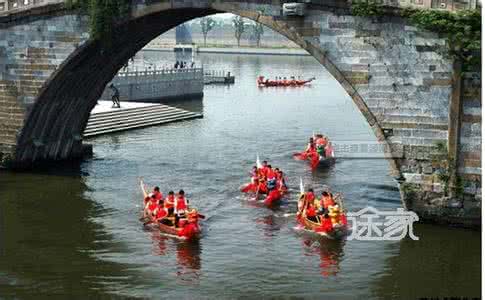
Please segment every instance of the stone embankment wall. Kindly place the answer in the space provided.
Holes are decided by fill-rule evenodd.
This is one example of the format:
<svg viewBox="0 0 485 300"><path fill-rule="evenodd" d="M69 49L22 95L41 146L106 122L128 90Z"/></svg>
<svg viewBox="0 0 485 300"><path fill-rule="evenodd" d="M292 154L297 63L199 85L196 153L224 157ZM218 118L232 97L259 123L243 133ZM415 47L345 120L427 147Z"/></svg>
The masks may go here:
<svg viewBox="0 0 485 300"><path fill-rule="evenodd" d="M120 97L121 101L131 101L158 102L162 99L170 99L188 97L195 97L203 95L204 81L203 69L199 68L188 68L184 69L170 69L154 70L119 72L108 85L100 98L106 100L110 100L112 95L112 90L108 87L112 83L120 92Z"/></svg>

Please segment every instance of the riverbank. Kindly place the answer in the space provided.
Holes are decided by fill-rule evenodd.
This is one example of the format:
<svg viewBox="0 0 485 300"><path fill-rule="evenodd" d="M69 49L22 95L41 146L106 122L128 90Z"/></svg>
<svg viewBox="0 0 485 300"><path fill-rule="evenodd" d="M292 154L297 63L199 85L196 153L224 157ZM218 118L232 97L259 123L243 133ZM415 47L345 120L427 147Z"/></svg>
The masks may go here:
<svg viewBox="0 0 485 300"><path fill-rule="evenodd" d="M308 52L302 49L284 48L260 48L238 47L200 47L196 49L198 53L224 54L233 54L256 55L274 55L297 56L309 56ZM158 47L146 47L142 50L147 51L172 52L174 51L173 47L166 48Z"/></svg>

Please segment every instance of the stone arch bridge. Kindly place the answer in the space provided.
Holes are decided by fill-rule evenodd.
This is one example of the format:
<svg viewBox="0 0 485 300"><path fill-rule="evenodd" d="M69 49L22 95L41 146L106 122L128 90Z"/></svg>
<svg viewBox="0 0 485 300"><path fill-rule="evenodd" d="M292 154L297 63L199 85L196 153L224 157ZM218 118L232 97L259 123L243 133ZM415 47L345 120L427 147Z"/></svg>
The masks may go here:
<svg viewBox="0 0 485 300"><path fill-rule="evenodd" d="M35 0L33 5L0 12L0 156L4 164L14 167L33 167L36 162L69 159L80 156L82 149L82 135L91 111L106 85L129 58L160 34L191 19L222 12L229 12L257 21L282 34L306 50L330 72L350 96L374 131L378 140L392 149L389 160L393 174L400 182L405 207L417 211L422 217L438 220L459 220L469 223L479 217L481 177L481 134L480 73L458 73L456 64L446 57L446 41L436 34L419 30L391 12L400 8L390 8L388 15L377 18L355 17L351 15L349 1L322 0L309 2L304 17L283 17L281 11L283 1L167 0L132 0L130 17L115 27L112 50L103 50L98 42L89 39L87 17L66 8L61 0ZM443 184L437 178L438 168L432 154L438 141L448 144L448 154L457 170L451 176L458 176L465 181L465 197L451 207L443 195Z"/></svg>

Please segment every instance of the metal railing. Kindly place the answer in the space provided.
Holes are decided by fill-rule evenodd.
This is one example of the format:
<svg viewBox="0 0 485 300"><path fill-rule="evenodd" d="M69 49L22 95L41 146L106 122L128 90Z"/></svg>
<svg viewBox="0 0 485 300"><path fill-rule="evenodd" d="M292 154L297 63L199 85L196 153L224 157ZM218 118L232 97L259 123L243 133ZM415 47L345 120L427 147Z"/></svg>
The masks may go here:
<svg viewBox="0 0 485 300"><path fill-rule="evenodd" d="M65 0L0 0L0 13L10 12L14 12L31 9L31 8L50 4L54 4L61 3L65 2Z"/></svg>
<svg viewBox="0 0 485 300"><path fill-rule="evenodd" d="M153 68L155 69L148 69L137 71L139 70L131 71L120 71L117 75L117 77L137 77L158 76L162 75L181 74L187 74L194 73L203 72L203 68L194 68L172 69L174 68L168 69L159 69Z"/></svg>

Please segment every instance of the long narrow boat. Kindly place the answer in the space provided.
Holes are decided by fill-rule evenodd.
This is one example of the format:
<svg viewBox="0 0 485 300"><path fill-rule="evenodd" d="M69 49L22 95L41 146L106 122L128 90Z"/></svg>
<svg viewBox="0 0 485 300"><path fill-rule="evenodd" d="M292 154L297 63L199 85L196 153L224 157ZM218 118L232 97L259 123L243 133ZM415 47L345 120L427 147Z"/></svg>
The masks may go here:
<svg viewBox="0 0 485 300"><path fill-rule="evenodd" d="M165 224L157 221L153 215L148 218L143 220L145 225L159 230L161 234L163 234L189 240L190 239L198 238L201 232L200 227L198 223L198 218L205 218L198 213L196 209L192 208L187 212L188 219L182 219L179 221L180 227L176 227L172 225ZM142 204L144 204L144 199L146 199L148 195L142 181L141 180L140 185L144 196ZM167 223L175 224L175 216L163 218L168 221Z"/></svg>
<svg viewBox="0 0 485 300"><path fill-rule="evenodd" d="M293 158L297 160L307 160L309 161L312 168L312 169L316 169L318 167L328 167L334 164L335 164L336 160L334 152L332 147L329 144L330 149L331 150L326 153L326 156L324 152L316 152L312 155L304 152L296 153L293 154ZM322 137L322 135L316 135L314 134L313 136L315 140L318 137Z"/></svg>
<svg viewBox="0 0 485 300"><path fill-rule="evenodd" d="M308 84L315 80L315 77L311 78L307 80L298 80L294 79L286 80L288 79L278 80L271 80L267 79L266 80L264 76L259 76L257 80L257 85L260 87L282 87L303 86Z"/></svg>
<svg viewBox="0 0 485 300"><path fill-rule="evenodd" d="M331 219L333 219L330 227L330 224L328 229L323 224L309 220L303 212L302 206L305 205L304 200L302 204L302 198L304 194L303 183L302 179L300 179L300 197L298 200L298 208L301 213L297 213L296 219L298 223L302 225L305 229L310 231L323 237L331 239L341 239L348 235L348 228L346 215L343 206L343 201L339 193L335 198L337 205L332 208L329 214ZM337 214L337 210L339 213Z"/></svg>
<svg viewBox="0 0 485 300"><path fill-rule="evenodd" d="M261 193L258 187L259 181L255 183L252 178L250 183L241 186L240 191L244 193L255 193L254 201L258 201L259 195L262 194L266 196L262 202L265 206L269 207L273 207L281 203L281 198L286 194L288 190L286 186L282 186L278 189L276 188L278 185L273 189L265 193ZM262 168L262 165L259 158L259 155L257 155L256 162L256 166L258 170Z"/></svg>

